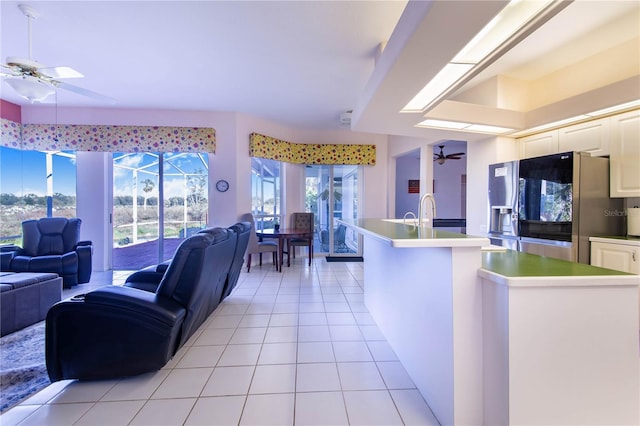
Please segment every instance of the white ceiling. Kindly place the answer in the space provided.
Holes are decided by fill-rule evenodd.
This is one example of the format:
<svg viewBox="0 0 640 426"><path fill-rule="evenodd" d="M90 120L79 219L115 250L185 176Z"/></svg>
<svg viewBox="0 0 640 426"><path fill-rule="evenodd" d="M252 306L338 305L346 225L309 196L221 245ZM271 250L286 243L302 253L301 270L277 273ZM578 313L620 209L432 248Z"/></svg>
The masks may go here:
<svg viewBox="0 0 640 426"><path fill-rule="evenodd" d="M339 129L341 113L354 108L354 130L426 137L436 140L455 139L470 140L479 136L414 128L416 116L398 113L398 105L403 106L443 60L450 59L475 30L491 19L505 1L412 1L401 20L406 1L58 1L24 2L35 7L42 15L32 23L32 58L48 66L70 66L85 74L85 78L68 82L116 99L116 105L106 105L60 89L56 99L60 106L77 106L243 112L297 128ZM640 2L633 0L577 0L465 86L464 90L499 74L527 80L535 79L629 39L640 35L639 23L599 28L638 11ZM27 22L14 1L0 1L0 56L27 56ZM0 97L13 103L26 104L5 84L0 84ZM390 40L377 65L378 44ZM423 26L432 32L428 39L420 38Z"/></svg>
<svg viewBox="0 0 640 426"><path fill-rule="evenodd" d="M118 103L112 107L244 112L295 127L338 128L340 114L353 108L373 68L377 45L389 37L404 8L404 1L41 1L0 1L1 31L0 55L4 63L7 56L27 57L27 19L18 8L19 3L31 4L41 15L32 24L32 58L48 66L69 66L84 74L85 78L68 82L116 99ZM71 106L107 106L75 94L59 90L58 104ZM6 84L1 84L0 94L4 100L24 104Z"/></svg>

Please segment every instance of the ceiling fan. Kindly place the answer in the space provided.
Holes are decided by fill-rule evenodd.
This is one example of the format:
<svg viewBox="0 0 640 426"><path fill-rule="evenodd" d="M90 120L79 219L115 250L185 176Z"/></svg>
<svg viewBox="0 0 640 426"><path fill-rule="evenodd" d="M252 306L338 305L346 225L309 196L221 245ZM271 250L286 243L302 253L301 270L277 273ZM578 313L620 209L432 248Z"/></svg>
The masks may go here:
<svg viewBox="0 0 640 426"><path fill-rule="evenodd" d="M443 152L444 145L439 145L440 151L438 155L434 154L434 161L438 161L436 162L441 165L445 163L446 160L457 160L462 158L460 157L466 154L463 152L445 155Z"/></svg>
<svg viewBox="0 0 640 426"><path fill-rule="evenodd" d="M37 102L44 102L50 96L55 93L58 88L63 89L98 100L109 103L115 103L113 99L92 91L60 81L64 79L84 77L81 73L69 67L47 67L31 58L31 21L40 15L31 5L19 4L18 8L27 17L28 29L28 58L14 57L8 57L5 65L0 63L0 76L4 77L5 82L15 90L19 95L32 103Z"/></svg>

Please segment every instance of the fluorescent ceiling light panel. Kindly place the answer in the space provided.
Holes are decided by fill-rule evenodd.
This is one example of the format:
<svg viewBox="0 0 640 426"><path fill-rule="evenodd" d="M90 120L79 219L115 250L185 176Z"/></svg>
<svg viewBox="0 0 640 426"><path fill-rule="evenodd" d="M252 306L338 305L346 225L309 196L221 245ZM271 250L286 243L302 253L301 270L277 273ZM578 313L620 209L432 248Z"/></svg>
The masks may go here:
<svg viewBox="0 0 640 426"><path fill-rule="evenodd" d="M472 124L464 130L475 132L483 133L500 134L513 131L515 129L488 125L476 124Z"/></svg>
<svg viewBox="0 0 640 426"><path fill-rule="evenodd" d="M484 27L431 81L403 108L400 112L422 112L433 102L449 90L461 79L471 71L475 66L484 61L516 35L531 22L555 0L513 0Z"/></svg>
<svg viewBox="0 0 640 426"><path fill-rule="evenodd" d="M477 64L494 51L518 31L549 4L552 1L513 0L481 30L454 58L452 62L464 62Z"/></svg>
<svg viewBox="0 0 640 426"><path fill-rule="evenodd" d="M401 110L401 112L422 112L425 106L447 89L473 68L472 64L449 63Z"/></svg>
<svg viewBox="0 0 640 426"><path fill-rule="evenodd" d="M451 121L431 119L428 119L421 122L416 125L418 127L439 128L451 130L459 130L478 133L500 134L512 131L515 129L486 125Z"/></svg>
<svg viewBox="0 0 640 426"><path fill-rule="evenodd" d="M426 127L435 127L451 129L463 129L469 126L471 123L458 122L442 120L431 119L427 119L418 124L419 126Z"/></svg>

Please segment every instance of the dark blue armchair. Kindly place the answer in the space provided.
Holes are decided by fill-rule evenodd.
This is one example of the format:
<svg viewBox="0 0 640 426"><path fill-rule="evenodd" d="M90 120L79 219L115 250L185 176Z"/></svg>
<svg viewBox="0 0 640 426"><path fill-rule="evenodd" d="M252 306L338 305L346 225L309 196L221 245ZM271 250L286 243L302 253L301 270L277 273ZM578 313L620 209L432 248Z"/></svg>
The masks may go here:
<svg viewBox="0 0 640 426"><path fill-rule="evenodd" d="M23 246L14 251L2 252L2 271L21 272L44 272L55 273L63 278L63 287L69 288L77 284L89 282L91 276L93 247L91 241L79 241L80 236L81 218L70 218L54 217L35 220L27 220L22 223L23 241Z"/></svg>

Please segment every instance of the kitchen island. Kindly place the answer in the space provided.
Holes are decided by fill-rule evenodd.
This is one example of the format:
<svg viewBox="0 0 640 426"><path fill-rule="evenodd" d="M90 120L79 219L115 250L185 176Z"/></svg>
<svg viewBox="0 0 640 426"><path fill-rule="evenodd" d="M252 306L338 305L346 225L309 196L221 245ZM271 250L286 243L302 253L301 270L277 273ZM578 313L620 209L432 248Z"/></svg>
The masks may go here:
<svg viewBox="0 0 640 426"><path fill-rule="evenodd" d="M441 424L579 424L594 423L639 424L638 286L640 278L614 271L512 251L487 251L488 239L443 231L385 219L342 220L341 222L364 235L364 303Z"/></svg>

